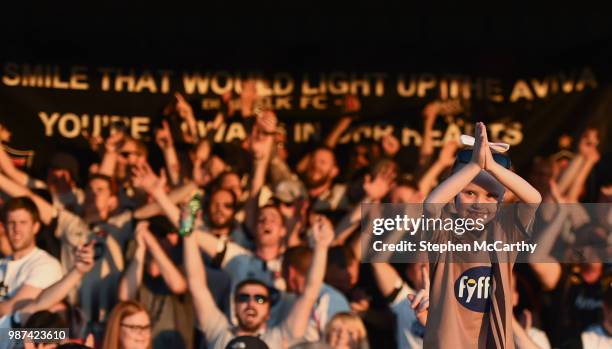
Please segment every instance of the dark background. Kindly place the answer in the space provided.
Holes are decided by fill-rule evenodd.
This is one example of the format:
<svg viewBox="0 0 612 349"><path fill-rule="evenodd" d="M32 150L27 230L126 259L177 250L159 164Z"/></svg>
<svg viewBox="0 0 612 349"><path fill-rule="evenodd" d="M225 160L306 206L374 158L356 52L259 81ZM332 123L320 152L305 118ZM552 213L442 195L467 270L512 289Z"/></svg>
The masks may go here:
<svg viewBox="0 0 612 349"><path fill-rule="evenodd" d="M551 69L609 59L612 29L609 13L599 5L581 1L563 5L559 2L540 8L507 2L490 2L486 4L444 4L427 2L387 4L371 1L355 1L342 6L329 3L276 1L248 2L209 1L199 3L126 1L123 5L111 2L88 3L76 5L56 2L14 4L4 9L0 23L0 57L4 60L107 64L142 64L182 66L232 67L286 70L297 67L316 70L329 69L384 68L388 71L403 69L407 65L429 70L477 71L484 74L491 72L525 72L545 66Z"/></svg>

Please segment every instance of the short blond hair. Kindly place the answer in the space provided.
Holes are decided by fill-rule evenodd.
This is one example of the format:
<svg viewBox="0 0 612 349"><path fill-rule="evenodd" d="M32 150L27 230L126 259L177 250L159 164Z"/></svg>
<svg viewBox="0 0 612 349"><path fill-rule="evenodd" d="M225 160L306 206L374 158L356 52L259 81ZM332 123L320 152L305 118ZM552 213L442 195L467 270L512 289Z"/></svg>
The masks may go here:
<svg viewBox="0 0 612 349"><path fill-rule="evenodd" d="M325 330L325 337L326 341L329 341L329 337L333 326L338 323L345 324L353 329L357 332L357 337L359 344L359 348L369 348L367 335L367 331L363 322L359 316L353 313L349 312L341 312L335 314L332 318L327 324Z"/></svg>

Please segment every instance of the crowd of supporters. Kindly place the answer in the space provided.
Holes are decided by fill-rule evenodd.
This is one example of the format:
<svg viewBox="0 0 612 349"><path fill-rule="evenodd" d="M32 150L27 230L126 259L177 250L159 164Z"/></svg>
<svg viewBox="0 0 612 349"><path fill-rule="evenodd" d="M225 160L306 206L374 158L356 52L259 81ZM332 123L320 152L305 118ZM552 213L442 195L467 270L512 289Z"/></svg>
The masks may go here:
<svg viewBox="0 0 612 349"><path fill-rule="evenodd" d="M184 348L408 348L447 347L453 343L488 335L471 331L469 322L490 321L475 318L443 290L455 275L442 263L361 263L363 241L360 227L363 203L423 204L452 202L455 196L463 202L508 202L576 204L595 196L603 211L594 216L575 209L530 212L533 225L547 232L540 243L554 249L583 244L610 246L612 186L599 163L601 134L591 127L552 154L533 154L533 166L521 176L493 164L484 124L474 126L476 142L466 161L460 164L458 139L445 142L438 151L434 146L434 124L438 117L459 112L459 102L430 101L423 109L423 139L416 157L398 162L403 147L392 133L379 140L339 146L339 138L349 131L361 108L359 98L346 95L343 112L318 144L311 144L305 153L290 153L275 112L259 108L255 82L245 81L240 95L219 110L212 121L213 129L229 119L241 121L249 132L246 139L220 144L198 134L193 107L178 92L164 111L150 145L129 136L120 124L113 125L108 137L88 137L92 156L84 160L67 152L55 153L47 162L43 179L16 165L0 145L0 189L2 213L0 236L0 328L69 328L69 338L61 348L147 349ZM612 272L606 255L600 262L573 263L553 258L512 265L500 272L501 301L491 294L490 304L503 304L508 311L499 334L485 338L479 345L531 348L612 348ZM201 198L202 210L196 215L191 234L182 234L193 198ZM501 183L498 191L481 183L485 172ZM24 343L25 348L52 348L59 344ZM19 345L0 337L0 349Z"/></svg>

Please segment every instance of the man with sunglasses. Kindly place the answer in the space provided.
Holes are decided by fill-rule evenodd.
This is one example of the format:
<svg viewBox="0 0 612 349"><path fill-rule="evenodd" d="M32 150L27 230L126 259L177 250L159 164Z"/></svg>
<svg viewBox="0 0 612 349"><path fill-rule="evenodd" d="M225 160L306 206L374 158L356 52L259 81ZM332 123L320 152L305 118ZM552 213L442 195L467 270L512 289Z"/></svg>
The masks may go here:
<svg viewBox="0 0 612 349"><path fill-rule="evenodd" d="M304 290L296 300L288 316L281 321L278 325L269 327L267 321L270 315L270 290L267 284L255 279L244 280L236 286L234 294L235 307L234 312L238 322L238 326L231 326L230 322L218 308L210 291L206 286L206 274L195 236L191 235L184 238L184 260L188 283L197 315L199 328L205 335L209 349L224 348L234 337L245 335L259 336L271 348L284 348L296 343L304 336L312 309L322 286L327 256L327 252L333 238L333 228L329 222L320 217L314 225L311 238L314 242L313 251L313 260L308 273Z"/></svg>

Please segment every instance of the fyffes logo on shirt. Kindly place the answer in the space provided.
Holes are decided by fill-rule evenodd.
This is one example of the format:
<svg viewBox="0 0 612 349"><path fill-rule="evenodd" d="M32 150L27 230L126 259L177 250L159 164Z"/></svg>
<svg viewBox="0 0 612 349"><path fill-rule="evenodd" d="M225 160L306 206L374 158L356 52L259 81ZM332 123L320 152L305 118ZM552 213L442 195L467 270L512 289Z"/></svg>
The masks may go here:
<svg viewBox="0 0 612 349"><path fill-rule="evenodd" d="M455 282L454 289L455 297L460 304L469 309L476 312L486 312L489 310L491 289L491 267L485 266L480 267L476 267L465 270Z"/></svg>

